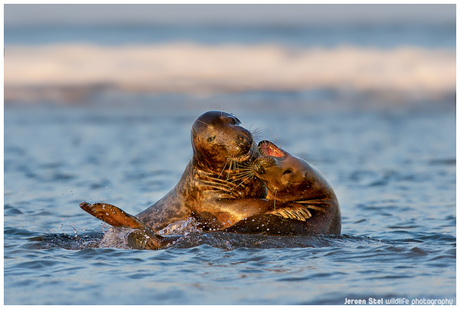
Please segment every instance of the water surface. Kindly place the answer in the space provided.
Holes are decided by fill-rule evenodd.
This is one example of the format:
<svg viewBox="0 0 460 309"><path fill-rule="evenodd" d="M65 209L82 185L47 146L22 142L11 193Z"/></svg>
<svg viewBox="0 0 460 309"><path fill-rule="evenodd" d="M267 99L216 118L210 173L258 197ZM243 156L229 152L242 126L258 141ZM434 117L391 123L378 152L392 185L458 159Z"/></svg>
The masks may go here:
<svg viewBox="0 0 460 309"><path fill-rule="evenodd" d="M247 98L245 103L231 102L174 105L155 102L148 104L85 106L5 106L5 213L4 282L5 304L343 304L346 299L383 298L386 302L395 299L448 299L456 302L455 117L454 108L444 105L426 110L395 108L383 110L331 110L297 102L284 109L268 104L263 109ZM133 214L138 213L160 198L176 184L191 155L190 128L194 119L210 107L233 112L249 129L261 128L259 138L272 140L290 152L307 160L322 171L337 193L343 214L341 236L288 237L216 233L187 235L170 248L156 251L127 250L114 247L98 248L97 241L108 227L79 208L78 203L102 201L114 204Z"/></svg>

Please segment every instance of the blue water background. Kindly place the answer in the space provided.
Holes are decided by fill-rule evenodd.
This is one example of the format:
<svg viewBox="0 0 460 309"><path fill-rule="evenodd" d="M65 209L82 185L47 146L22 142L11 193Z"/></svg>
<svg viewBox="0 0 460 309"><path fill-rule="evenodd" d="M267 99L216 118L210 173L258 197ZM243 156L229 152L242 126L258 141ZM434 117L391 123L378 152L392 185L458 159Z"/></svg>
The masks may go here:
<svg viewBox="0 0 460 309"><path fill-rule="evenodd" d="M234 112L247 127L262 129L261 138L269 138L295 154L308 160L325 174L339 196L343 217L343 236L293 237L220 235L189 235L167 250L143 251L110 248L91 248L91 242L79 237L106 230L102 223L81 210L77 205L83 201L107 201L136 214L164 195L178 180L191 155L190 125L201 111L199 107L168 111L134 104L130 108L44 107L30 108L6 107L5 115L5 304L343 304L345 298L445 298L455 300L456 234L455 187L455 116L452 108L436 112L316 111L307 105L299 105L296 112L277 109L260 110L226 105L222 109ZM31 238L51 234L46 241L38 242Z"/></svg>
<svg viewBox="0 0 460 309"><path fill-rule="evenodd" d="M370 96L344 103L331 92L273 92L269 90L245 93L194 97L179 95L95 94L86 101L71 105L61 105L57 102L34 102L24 105L9 103L5 108L4 304L344 304L345 298L424 299L456 299L456 210L455 99L445 102L427 100L408 105L403 102L375 103ZM341 236L286 237L222 234L189 235L167 250L145 251L97 247L97 241L107 227L77 207L81 201L112 203L135 215L159 199L177 183L191 155L190 128L196 116L209 109L224 110L235 114L248 128L261 130L259 139L269 139L310 162L322 171L338 195L343 215ZM387 48L410 45L432 48L455 48L455 25L386 25L260 27L134 25L124 26L5 27L5 44L91 43L104 45L149 44L185 41L207 44L249 44L270 43L297 47L351 45Z"/></svg>
<svg viewBox="0 0 460 309"><path fill-rule="evenodd" d="M340 25L316 24L310 25L298 24L276 25L228 25L222 24L210 25L138 24L83 25L71 25L5 26L4 45L34 45L62 43L88 43L102 45L143 44L162 44L174 42L191 42L210 45L221 44L271 44L295 47L310 47L314 46L333 47L344 45L363 46L381 48L393 48L399 46L417 46L429 48L455 48L455 23L432 24L428 23L406 24L407 23L359 24L352 23Z"/></svg>

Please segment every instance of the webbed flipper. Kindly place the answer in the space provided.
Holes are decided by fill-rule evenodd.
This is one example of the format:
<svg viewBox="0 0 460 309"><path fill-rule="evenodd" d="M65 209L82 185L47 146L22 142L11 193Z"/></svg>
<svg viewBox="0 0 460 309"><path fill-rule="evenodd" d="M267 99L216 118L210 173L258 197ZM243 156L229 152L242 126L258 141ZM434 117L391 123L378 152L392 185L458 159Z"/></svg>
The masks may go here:
<svg viewBox="0 0 460 309"><path fill-rule="evenodd" d="M91 204L84 202L79 205L83 210L114 227L130 228L135 230L132 237L128 236L128 244L135 249L157 249L170 243L172 239L167 239L155 233L141 221L136 217L129 214L114 205L103 203L99 203Z"/></svg>
<svg viewBox="0 0 460 309"><path fill-rule="evenodd" d="M138 229L146 227L144 223L137 218L125 212L119 208L110 204L102 203L89 204L89 203L84 202L80 204L81 208L95 217L115 227L125 227L134 229Z"/></svg>

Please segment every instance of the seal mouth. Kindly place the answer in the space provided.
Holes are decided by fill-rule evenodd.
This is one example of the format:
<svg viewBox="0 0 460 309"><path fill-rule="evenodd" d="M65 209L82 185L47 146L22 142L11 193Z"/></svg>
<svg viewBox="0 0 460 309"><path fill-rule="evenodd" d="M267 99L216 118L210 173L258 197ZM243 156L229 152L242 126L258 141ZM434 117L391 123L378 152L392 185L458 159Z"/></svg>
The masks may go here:
<svg viewBox="0 0 460 309"><path fill-rule="evenodd" d="M248 160L253 156L253 152L252 147L251 147L248 152L234 157L228 158L231 160L240 163Z"/></svg>
<svg viewBox="0 0 460 309"><path fill-rule="evenodd" d="M262 156L267 156L276 157L280 158L285 156L284 152L282 150L272 143L266 140L262 140L258 145L259 151L260 152Z"/></svg>

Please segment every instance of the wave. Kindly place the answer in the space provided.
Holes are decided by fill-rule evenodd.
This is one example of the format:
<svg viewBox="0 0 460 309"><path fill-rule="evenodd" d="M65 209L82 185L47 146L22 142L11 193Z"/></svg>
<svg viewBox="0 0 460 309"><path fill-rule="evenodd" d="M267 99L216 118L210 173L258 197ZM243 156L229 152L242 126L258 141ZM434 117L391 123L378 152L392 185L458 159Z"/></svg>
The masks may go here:
<svg viewBox="0 0 460 309"><path fill-rule="evenodd" d="M5 46L5 100L33 97L48 97L63 89L79 91L99 91L108 89L136 93L183 93L187 94L226 93L267 90L278 91L305 91L317 89L331 89L339 92L354 93L399 94L410 97L443 96L455 93L456 73L456 55L454 49L433 49L418 47L399 47L390 49L344 46L329 48L291 48L275 45L202 45L187 43L173 43L161 45L142 45L104 46L84 44L62 44L35 46Z"/></svg>

